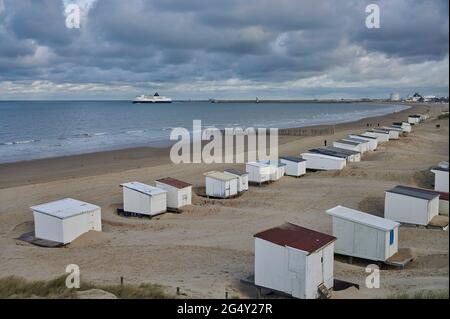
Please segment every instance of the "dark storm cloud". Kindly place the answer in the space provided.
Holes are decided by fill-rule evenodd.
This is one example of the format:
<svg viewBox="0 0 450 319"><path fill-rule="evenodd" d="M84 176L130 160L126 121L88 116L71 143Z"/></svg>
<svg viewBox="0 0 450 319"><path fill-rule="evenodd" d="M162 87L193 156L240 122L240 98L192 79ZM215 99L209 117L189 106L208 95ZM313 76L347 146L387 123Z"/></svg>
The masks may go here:
<svg viewBox="0 0 450 319"><path fill-rule="evenodd" d="M376 86L388 86L392 83L414 86L414 81L426 81L423 85L434 86L433 81L444 78L448 71L448 1L432 0L349 1L314 0L212 0L208 1L198 0L75 0L66 2L92 3L90 9L83 18L81 31L66 29L63 1L55 0L25 1L4 0L5 11L0 12L0 81L44 80L53 83L120 83L138 88L146 87L146 83L166 85L167 90L181 91L189 84L189 90L203 90L212 83L221 91L221 81L225 89L229 85L238 89L242 83L277 87L279 83L295 82L299 85L322 86L326 84L351 88L366 82ZM365 6L373 1L381 6L381 28L374 30L365 28ZM323 88L315 90L310 92L323 92ZM416 77L416 70L423 75ZM366 92L360 88L354 92Z"/></svg>

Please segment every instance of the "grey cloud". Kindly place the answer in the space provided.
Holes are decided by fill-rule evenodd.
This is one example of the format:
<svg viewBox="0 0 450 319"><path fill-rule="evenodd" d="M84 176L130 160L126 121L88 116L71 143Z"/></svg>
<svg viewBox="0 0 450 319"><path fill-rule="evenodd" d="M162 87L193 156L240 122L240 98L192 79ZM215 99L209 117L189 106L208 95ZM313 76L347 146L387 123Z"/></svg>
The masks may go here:
<svg viewBox="0 0 450 319"><path fill-rule="evenodd" d="M422 63L434 62L443 66L442 70L435 66L428 82L448 74L448 1L432 0L380 0L382 29L365 29L365 7L369 2L354 0L341 1L253 0L240 1L236 0L152 0L97 0L80 31L65 28L62 1L51 0L33 1L21 1L5 0L5 10L0 16L0 81L45 80L61 83L122 83L141 88L146 83L160 83L169 89L184 83L203 85L209 81L224 81L231 79L246 82L276 84L312 79L323 76L332 81L370 81L390 83L401 77L401 72L415 68L423 70ZM362 63L368 59L378 59L382 61L379 68ZM395 71L385 70L382 65L390 62ZM360 88L354 91L356 95L366 91ZM324 94L322 89L315 91L311 87L309 91ZM425 86L429 84L416 83Z"/></svg>

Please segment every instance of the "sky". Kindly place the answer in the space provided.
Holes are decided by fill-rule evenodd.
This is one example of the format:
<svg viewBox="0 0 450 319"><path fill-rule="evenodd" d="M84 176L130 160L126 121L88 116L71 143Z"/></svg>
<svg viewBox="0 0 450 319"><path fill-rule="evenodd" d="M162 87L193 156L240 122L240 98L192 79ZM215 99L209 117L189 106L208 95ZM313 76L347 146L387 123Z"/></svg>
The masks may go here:
<svg viewBox="0 0 450 319"><path fill-rule="evenodd" d="M382 1L344 0L80 0L0 0L0 100L19 99L132 99L135 95L159 93L177 99L240 98L297 98L301 99L346 98L386 98L394 91L405 97L417 91L425 95L448 96L449 87L449 0L386 0ZM80 28L67 28L65 7L70 4L78 4L81 10ZM366 6L373 3L380 7L380 28L366 28Z"/></svg>

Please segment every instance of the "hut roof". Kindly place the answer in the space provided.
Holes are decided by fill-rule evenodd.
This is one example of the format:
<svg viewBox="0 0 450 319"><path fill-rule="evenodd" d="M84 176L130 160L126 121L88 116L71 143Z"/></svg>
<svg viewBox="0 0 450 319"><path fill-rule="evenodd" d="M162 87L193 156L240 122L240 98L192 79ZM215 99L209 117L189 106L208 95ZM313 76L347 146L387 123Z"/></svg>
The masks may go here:
<svg viewBox="0 0 450 319"><path fill-rule="evenodd" d="M313 253L319 249L326 246L332 242L337 241L335 237L322 233L299 226L289 223L283 225L278 227L272 228L254 235L255 238L259 238L281 246L286 246L305 251L309 254Z"/></svg>
<svg viewBox="0 0 450 319"><path fill-rule="evenodd" d="M327 213L334 216L354 222L386 231L389 231L399 226L400 224L396 222L383 218L362 212L345 207L341 206L338 206L331 209L327 210Z"/></svg>
<svg viewBox="0 0 450 319"><path fill-rule="evenodd" d="M435 198L440 196L440 193L434 191L416 188L404 186L397 186L385 192L391 193L394 193L407 196L424 199L427 200L431 200Z"/></svg>
<svg viewBox="0 0 450 319"><path fill-rule="evenodd" d="M131 182L127 183L121 184L121 187L124 187L141 193L146 195L153 196L165 193L167 193L168 192L164 190L159 188L148 185L138 182Z"/></svg>
<svg viewBox="0 0 450 319"><path fill-rule="evenodd" d="M32 210L43 214L58 218L59 219L64 219L79 215L90 212L91 212L101 208L98 206L70 198L59 200L48 203L31 207Z"/></svg>
<svg viewBox="0 0 450 319"><path fill-rule="evenodd" d="M183 189L192 186L192 184L182 181L181 181L174 178L168 177L166 178L165 178L157 180L157 182L158 182L172 186L179 189Z"/></svg>

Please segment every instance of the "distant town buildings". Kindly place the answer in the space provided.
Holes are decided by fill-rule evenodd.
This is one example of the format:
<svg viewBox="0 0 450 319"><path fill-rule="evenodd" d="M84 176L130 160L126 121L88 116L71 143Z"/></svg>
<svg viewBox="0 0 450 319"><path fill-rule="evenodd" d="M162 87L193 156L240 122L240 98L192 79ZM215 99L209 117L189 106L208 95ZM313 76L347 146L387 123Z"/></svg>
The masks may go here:
<svg viewBox="0 0 450 319"><path fill-rule="evenodd" d="M414 94L409 96L406 98L402 98L399 93L391 93L389 99L389 101L398 102L398 101L411 102L415 102L420 103L418 102L437 103L448 103L449 99L447 95L447 97L439 97L432 95L430 95L424 96L419 93L415 92Z"/></svg>

